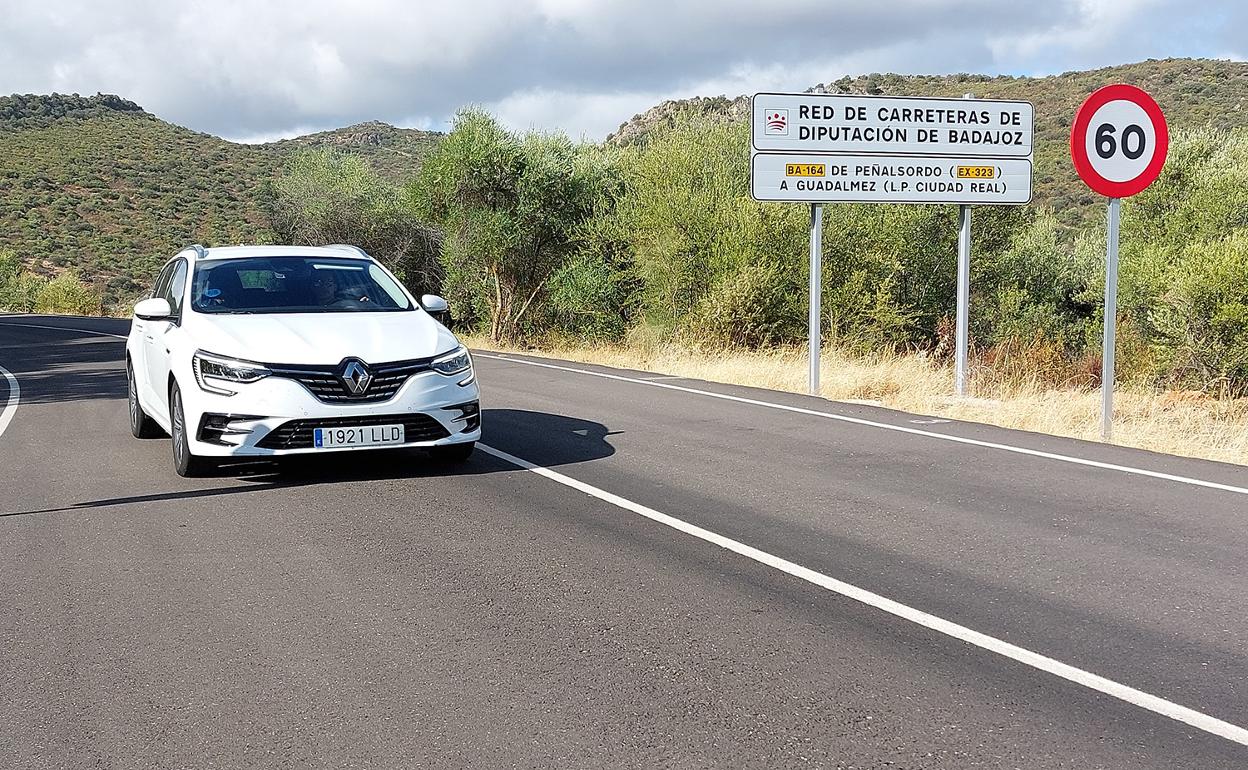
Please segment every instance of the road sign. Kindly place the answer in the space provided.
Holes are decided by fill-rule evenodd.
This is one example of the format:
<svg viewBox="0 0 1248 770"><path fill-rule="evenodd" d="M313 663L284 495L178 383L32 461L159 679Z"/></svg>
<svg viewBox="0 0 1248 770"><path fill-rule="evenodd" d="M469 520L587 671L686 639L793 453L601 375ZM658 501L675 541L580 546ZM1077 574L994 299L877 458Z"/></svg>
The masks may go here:
<svg viewBox="0 0 1248 770"><path fill-rule="evenodd" d="M765 151L905 154L926 156L1031 157L1034 111L1030 102L994 100L816 94L790 94L756 93L752 103L752 139L755 150Z"/></svg>
<svg viewBox="0 0 1248 770"><path fill-rule="evenodd" d="M798 202L860 202L958 204L1026 204L1031 198L1031 161L1026 159L891 157L872 155L833 155L770 153L757 153L752 156L751 193L756 200Z"/></svg>
<svg viewBox="0 0 1248 770"><path fill-rule="evenodd" d="M1112 402L1115 374L1116 295L1117 291L1120 212L1120 198L1137 194L1147 188L1160 174L1168 153L1168 130L1164 116L1156 102L1145 91L1130 85L1116 84L1103 87L1092 93L1077 111L1070 138L1072 160L1079 175L1092 190L1108 197L1106 269L1103 324L1101 435L1107 442L1112 436Z"/></svg>
<svg viewBox="0 0 1248 770"><path fill-rule="evenodd" d="M1030 201L1034 110L1029 102L975 99L971 93L960 99L822 94L755 94L751 110L751 194L756 200L811 203L810 392L817 395L820 340L819 306L821 204L831 202L959 204L958 311L955 382L958 395L964 395L969 309L970 204L1022 205Z"/></svg>
<svg viewBox="0 0 1248 770"><path fill-rule="evenodd" d="M1158 177L1167 156L1169 139L1166 121L1158 105L1145 91L1130 85L1117 84L1104 87L1091 94L1077 111L1070 138L1072 159L1079 175L1092 190L1110 198L1129 197L1142 191Z"/></svg>

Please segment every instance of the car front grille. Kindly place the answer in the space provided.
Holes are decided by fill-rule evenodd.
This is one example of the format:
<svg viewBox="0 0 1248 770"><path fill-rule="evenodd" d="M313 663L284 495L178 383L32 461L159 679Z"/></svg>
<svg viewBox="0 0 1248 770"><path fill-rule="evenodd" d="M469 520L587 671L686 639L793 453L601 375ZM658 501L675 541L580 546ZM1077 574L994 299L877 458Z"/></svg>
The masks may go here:
<svg viewBox="0 0 1248 770"><path fill-rule="evenodd" d="M404 428L404 443L436 440L448 437L449 433L437 420L428 415L420 413L403 414L315 419L302 419L285 422L262 438L255 446L267 449L291 449L310 448L314 446L313 432L315 428L339 428L402 424Z"/></svg>
<svg viewBox="0 0 1248 770"><path fill-rule="evenodd" d="M430 370L431 358L376 364L365 364L373 379L363 394L351 394L344 383L343 376L344 362L336 366L266 364L272 375L297 381L323 403L339 404L346 403L378 403L392 399L406 380L414 374Z"/></svg>

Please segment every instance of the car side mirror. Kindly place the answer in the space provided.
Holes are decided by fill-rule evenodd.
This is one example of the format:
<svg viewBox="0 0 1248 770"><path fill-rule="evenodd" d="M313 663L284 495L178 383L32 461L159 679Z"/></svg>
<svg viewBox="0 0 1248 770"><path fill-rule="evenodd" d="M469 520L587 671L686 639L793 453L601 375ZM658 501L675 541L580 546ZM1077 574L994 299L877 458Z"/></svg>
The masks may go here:
<svg viewBox="0 0 1248 770"><path fill-rule="evenodd" d="M138 318L144 320L166 320L173 317L173 312L167 300L163 298L150 298L141 301L136 304L134 308L134 315Z"/></svg>
<svg viewBox="0 0 1248 770"><path fill-rule="evenodd" d="M442 296L426 294L421 297L420 302L423 309L427 312L434 315L447 313L449 306L447 302Z"/></svg>
<svg viewBox="0 0 1248 770"><path fill-rule="evenodd" d="M432 316L437 321L445 326L449 326L451 322L448 303L445 299L438 295L426 294L421 297L420 303L424 310Z"/></svg>

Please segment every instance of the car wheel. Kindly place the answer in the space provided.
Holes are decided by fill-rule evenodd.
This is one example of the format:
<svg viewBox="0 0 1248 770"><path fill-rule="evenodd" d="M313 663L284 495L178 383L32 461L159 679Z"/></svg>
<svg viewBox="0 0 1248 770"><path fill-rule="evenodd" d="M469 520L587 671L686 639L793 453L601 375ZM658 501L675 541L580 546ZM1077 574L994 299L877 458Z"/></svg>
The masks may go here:
<svg viewBox="0 0 1248 770"><path fill-rule="evenodd" d="M159 426L143 409L138 397L137 387L131 363L127 360L128 400L128 407L130 428L134 437L142 439L153 438L163 435L163 431Z"/></svg>
<svg viewBox="0 0 1248 770"><path fill-rule="evenodd" d="M457 463L466 461L472 454L475 448L475 442L460 443L430 447L429 452L434 461L450 463Z"/></svg>
<svg viewBox="0 0 1248 770"><path fill-rule="evenodd" d="M175 383L170 390L170 419L175 471L182 477L193 477L203 475L212 469L214 464L210 459L192 454L189 445L189 440L183 406L179 388Z"/></svg>

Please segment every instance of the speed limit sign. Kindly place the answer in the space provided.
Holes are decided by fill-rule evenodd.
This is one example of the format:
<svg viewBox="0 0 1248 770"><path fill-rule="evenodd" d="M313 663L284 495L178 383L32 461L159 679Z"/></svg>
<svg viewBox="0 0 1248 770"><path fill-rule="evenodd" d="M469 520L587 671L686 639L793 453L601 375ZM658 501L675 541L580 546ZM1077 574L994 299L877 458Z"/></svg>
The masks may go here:
<svg viewBox="0 0 1248 770"><path fill-rule="evenodd" d="M1170 139L1165 119L1157 103L1144 91L1131 85L1117 84L1101 88L1090 95L1076 113L1070 140L1072 159L1079 176L1094 191L1110 198L1129 197L1142 191L1157 178L1166 159Z"/></svg>
<svg viewBox="0 0 1248 770"><path fill-rule="evenodd" d="M1101 435L1106 440L1111 439L1117 290L1120 199L1140 193L1159 176L1168 154L1169 137L1165 118L1156 102L1145 91L1130 85L1116 84L1103 87L1092 93L1078 109L1071 131L1070 144L1073 163L1080 177L1092 190L1109 198L1107 225L1107 249L1102 359L1102 398Z"/></svg>

